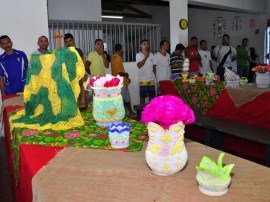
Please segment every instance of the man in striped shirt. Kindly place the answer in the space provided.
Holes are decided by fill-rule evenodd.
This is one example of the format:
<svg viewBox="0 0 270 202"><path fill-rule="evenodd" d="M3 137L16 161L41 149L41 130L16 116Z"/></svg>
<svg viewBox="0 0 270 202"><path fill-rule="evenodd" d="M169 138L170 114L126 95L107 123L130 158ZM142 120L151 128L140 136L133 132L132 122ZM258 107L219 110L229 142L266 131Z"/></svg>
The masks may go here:
<svg viewBox="0 0 270 202"><path fill-rule="evenodd" d="M183 53L185 49L184 45L180 43L181 44L177 44L174 52L171 54L170 59L171 71L172 75L175 74L176 74L180 75L182 72L182 67L184 59L183 54Z"/></svg>
<svg viewBox="0 0 270 202"><path fill-rule="evenodd" d="M26 54L22 51L17 50L12 48L13 44L11 40L7 35L4 35L0 37L0 44L1 48L5 51L1 56L0 54L0 85L1 93L3 96L11 94L15 94L24 91L25 80L26 76L26 72L28 68L28 60Z"/></svg>

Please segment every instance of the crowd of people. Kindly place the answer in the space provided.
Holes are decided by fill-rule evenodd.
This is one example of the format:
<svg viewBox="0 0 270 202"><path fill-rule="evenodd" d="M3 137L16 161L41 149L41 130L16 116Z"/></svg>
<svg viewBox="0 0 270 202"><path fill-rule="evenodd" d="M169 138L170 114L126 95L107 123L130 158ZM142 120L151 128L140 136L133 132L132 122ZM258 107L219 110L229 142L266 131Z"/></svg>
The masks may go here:
<svg viewBox="0 0 270 202"><path fill-rule="evenodd" d="M258 59L254 48L248 48L248 38L243 38L242 44L235 48L230 45L230 39L229 35L225 34L222 39L222 44L212 47L211 53L208 49L206 40L201 40L199 44L200 48L198 50L198 41L197 37L191 37L187 47L180 43L176 45L175 50L172 54L169 54L170 43L166 40L161 40L160 45L160 50L154 54L150 51L150 45L148 39L143 39L140 44L140 51L136 55L136 63L139 71L138 75L140 98L140 105L144 105L146 97L151 101L156 95L156 83L157 87L157 92L159 95L159 81L166 80L182 73L184 59L189 58L190 65L189 70L189 76L202 75L211 71L220 76L221 80L224 80L224 71L225 67L231 68L238 73L240 77L247 77L251 83L253 77L251 68L257 65ZM105 75L105 68L109 68L109 62L111 66L112 75L116 76L118 74L124 77L124 85L122 94L126 108L130 117L134 118L135 114L132 110L130 102L130 96L128 86L131 81L128 74L125 70L122 59L122 55L123 49L121 44L115 44L112 59L104 50L103 39L95 39L95 50L89 53L88 57L85 59L81 49L75 47L85 64L85 69L88 74L92 76ZM2 95L16 94L23 91L26 77L26 73L28 66L28 60L26 54L22 51L13 49L13 44L9 36L3 34L0 38L1 48L5 51L0 57L0 87ZM42 54L51 53L48 49L49 41L46 36L39 36L37 44L39 48L31 54ZM73 35L67 32L64 37L64 42L66 47L75 46ZM217 65L214 67L213 61Z"/></svg>

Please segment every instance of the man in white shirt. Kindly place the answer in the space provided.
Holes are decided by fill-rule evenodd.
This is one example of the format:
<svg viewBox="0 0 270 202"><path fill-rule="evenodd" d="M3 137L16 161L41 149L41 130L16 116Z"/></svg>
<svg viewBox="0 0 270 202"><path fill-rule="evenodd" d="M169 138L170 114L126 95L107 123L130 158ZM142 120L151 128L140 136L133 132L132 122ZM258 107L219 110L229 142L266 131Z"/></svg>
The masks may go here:
<svg viewBox="0 0 270 202"><path fill-rule="evenodd" d="M205 40L201 40L200 43L200 47L202 48L198 51L201 57L200 72L200 74L205 74L212 71L213 73L213 66L211 60L211 54L209 50L207 50L207 42Z"/></svg>
<svg viewBox="0 0 270 202"><path fill-rule="evenodd" d="M169 48L169 43L167 40L163 40L160 42L160 46L161 50L154 55L154 75L155 73L158 88L157 88L159 91L159 81L163 80L167 80L170 79L171 74L170 61L170 56L167 52Z"/></svg>
<svg viewBox="0 0 270 202"><path fill-rule="evenodd" d="M156 95L155 90L154 76L153 69L153 55L149 50L149 42L147 39L143 39L140 44L141 52L140 52L136 54L136 62L137 66L139 69L139 77L140 99L140 104L142 107L145 103L145 98L148 97L150 102Z"/></svg>
<svg viewBox="0 0 270 202"><path fill-rule="evenodd" d="M222 45L219 45L215 47L214 52L214 56L215 62L216 60L218 64L217 71L217 75L219 75L221 80L224 80L224 77L225 67L231 67L231 62L235 61L236 59L236 49L230 45L230 40L229 35L225 34L224 33L223 38Z"/></svg>

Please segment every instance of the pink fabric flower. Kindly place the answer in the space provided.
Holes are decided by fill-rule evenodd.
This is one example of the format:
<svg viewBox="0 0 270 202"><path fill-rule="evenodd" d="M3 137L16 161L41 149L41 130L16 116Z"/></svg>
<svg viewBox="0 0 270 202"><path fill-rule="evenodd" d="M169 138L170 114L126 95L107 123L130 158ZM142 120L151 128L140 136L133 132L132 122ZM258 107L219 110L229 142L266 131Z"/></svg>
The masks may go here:
<svg viewBox="0 0 270 202"><path fill-rule="evenodd" d="M142 114L141 122L146 123L153 122L157 123L163 127L164 129L168 129L172 124L175 124L181 121L185 124L189 124L194 122L195 120L195 116L193 110L187 105L186 105L182 99L174 96L168 95L164 95L166 96L160 96L156 98L155 98L147 105L146 106L143 111Z"/></svg>
<svg viewBox="0 0 270 202"><path fill-rule="evenodd" d="M81 136L81 133L79 131L75 131L64 135L65 138L75 139L76 137Z"/></svg>
<svg viewBox="0 0 270 202"><path fill-rule="evenodd" d="M29 130L22 132L22 135L25 136L31 136L38 133L38 130L36 129L32 129L34 130Z"/></svg>
<svg viewBox="0 0 270 202"><path fill-rule="evenodd" d="M187 83L183 83L182 88L184 90L186 90L188 88L188 84Z"/></svg>
<svg viewBox="0 0 270 202"><path fill-rule="evenodd" d="M192 102L194 105L197 101L197 98L196 97L192 97Z"/></svg>
<svg viewBox="0 0 270 202"><path fill-rule="evenodd" d="M214 96L216 93L216 89L214 88L210 88L210 96Z"/></svg>

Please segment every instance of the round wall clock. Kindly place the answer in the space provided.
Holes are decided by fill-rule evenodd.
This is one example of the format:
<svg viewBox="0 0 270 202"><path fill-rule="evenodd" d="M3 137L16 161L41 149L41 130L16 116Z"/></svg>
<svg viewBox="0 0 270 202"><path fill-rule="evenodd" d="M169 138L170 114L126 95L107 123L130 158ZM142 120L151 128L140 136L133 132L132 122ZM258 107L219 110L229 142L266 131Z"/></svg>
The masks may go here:
<svg viewBox="0 0 270 202"><path fill-rule="evenodd" d="M180 28L184 30L185 29L188 27L188 21L185 19L181 19L179 22L179 24Z"/></svg>

